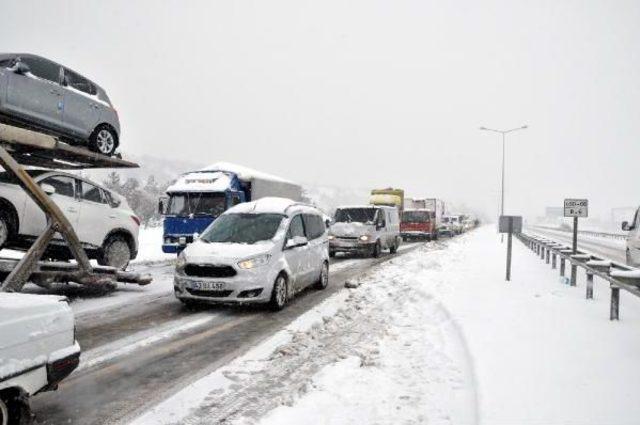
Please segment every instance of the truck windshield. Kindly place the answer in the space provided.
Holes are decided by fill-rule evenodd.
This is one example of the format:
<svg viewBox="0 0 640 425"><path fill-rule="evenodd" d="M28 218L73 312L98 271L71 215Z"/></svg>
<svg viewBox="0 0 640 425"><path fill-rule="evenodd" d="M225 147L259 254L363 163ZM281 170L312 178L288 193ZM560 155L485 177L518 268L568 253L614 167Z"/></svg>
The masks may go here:
<svg viewBox="0 0 640 425"><path fill-rule="evenodd" d="M197 215L217 217L225 211L225 193L181 193L170 195L169 203L167 211L168 215L184 216Z"/></svg>
<svg viewBox="0 0 640 425"><path fill-rule="evenodd" d="M335 216L335 222L352 222L369 223L373 223L375 218L376 210L375 208L350 208L346 209L337 209Z"/></svg>
<svg viewBox="0 0 640 425"><path fill-rule="evenodd" d="M405 211L402 216L402 222L413 223L428 223L430 220L429 211Z"/></svg>
<svg viewBox="0 0 640 425"><path fill-rule="evenodd" d="M272 239L277 231L284 216L280 214L227 214L221 216L210 225L201 236L201 240L206 242L223 243L242 243L251 244Z"/></svg>

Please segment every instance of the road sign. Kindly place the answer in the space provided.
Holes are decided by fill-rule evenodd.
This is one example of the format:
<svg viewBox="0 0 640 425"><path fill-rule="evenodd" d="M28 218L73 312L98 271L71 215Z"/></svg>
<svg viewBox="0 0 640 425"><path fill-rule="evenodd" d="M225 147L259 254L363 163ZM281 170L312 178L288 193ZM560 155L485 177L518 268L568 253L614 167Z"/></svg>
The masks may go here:
<svg viewBox="0 0 640 425"><path fill-rule="evenodd" d="M522 233L522 216L499 216L499 233Z"/></svg>
<svg viewBox="0 0 640 425"><path fill-rule="evenodd" d="M588 199L564 199L564 217L588 217Z"/></svg>

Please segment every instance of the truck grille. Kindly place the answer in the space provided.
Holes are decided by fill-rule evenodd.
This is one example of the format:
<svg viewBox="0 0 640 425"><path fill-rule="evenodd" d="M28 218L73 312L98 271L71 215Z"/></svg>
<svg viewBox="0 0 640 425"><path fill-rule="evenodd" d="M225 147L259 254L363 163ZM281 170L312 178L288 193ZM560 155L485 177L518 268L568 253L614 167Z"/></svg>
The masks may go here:
<svg viewBox="0 0 640 425"><path fill-rule="evenodd" d="M199 277L211 277L215 278L230 277L235 276L237 273L233 267L225 265L226 266L205 265L191 264L187 264L184 269L184 273L188 276Z"/></svg>

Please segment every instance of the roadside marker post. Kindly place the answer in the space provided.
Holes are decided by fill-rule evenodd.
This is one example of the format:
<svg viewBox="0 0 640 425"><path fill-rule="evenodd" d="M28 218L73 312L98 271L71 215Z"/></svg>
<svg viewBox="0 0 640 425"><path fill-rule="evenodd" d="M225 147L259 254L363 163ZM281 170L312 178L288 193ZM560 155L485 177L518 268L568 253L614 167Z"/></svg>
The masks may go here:
<svg viewBox="0 0 640 425"><path fill-rule="evenodd" d="M499 217L499 230L501 234L508 233L507 247L506 270L506 281L510 281L511 273L512 244L512 237L513 233L518 234L522 232L522 216L503 216L505 215Z"/></svg>
<svg viewBox="0 0 640 425"><path fill-rule="evenodd" d="M577 254L578 218L582 217L584 218L588 217L588 199L576 199L570 198L564 200L564 217L573 217L573 229L572 248L573 254ZM571 269L570 286L576 286L577 272L577 266L571 261Z"/></svg>

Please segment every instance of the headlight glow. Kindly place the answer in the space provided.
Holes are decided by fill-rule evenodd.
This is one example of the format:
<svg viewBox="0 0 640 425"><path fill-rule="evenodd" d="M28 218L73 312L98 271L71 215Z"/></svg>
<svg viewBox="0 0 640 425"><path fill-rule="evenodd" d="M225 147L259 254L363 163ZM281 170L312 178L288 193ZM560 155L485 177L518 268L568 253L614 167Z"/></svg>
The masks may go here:
<svg viewBox="0 0 640 425"><path fill-rule="evenodd" d="M335 236L333 235L328 235L328 240L334 240L335 238Z"/></svg>
<svg viewBox="0 0 640 425"><path fill-rule="evenodd" d="M270 261L271 255L269 254L264 254L258 256L246 259L237 263L238 267L242 269L251 269L262 266L266 265Z"/></svg>
<svg viewBox="0 0 640 425"><path fill-rule="evenodd" d="M370 237L369 235L361 235L359 238L360 241L365 242L369 241Z"/></svg>

